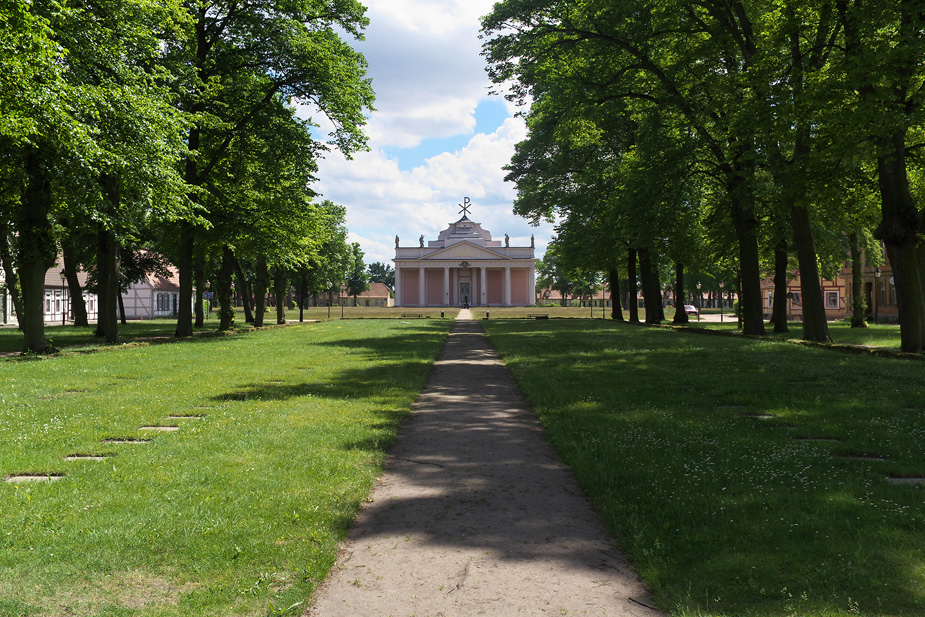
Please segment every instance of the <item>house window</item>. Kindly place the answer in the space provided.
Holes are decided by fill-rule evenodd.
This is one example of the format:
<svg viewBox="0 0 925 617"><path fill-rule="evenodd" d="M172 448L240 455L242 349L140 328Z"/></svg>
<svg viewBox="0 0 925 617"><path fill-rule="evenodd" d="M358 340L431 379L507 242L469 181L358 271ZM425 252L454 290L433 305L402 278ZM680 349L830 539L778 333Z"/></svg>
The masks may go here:
<svg viewBox="0 0 925 617"><path fill-rule="evenodd" d="M170 295L166 293L158 293L156 297L156 310L159 312L170 312Z"/></svg>
<svg viewBox="0 0 925 617"><path fill-rule="evenodd" d="M886 285L881 284L879 291L879 305L887 305L886 296Z"/></svg>
<svg viewBox="0 0 925 617"><path fill-rule="evenodd" d="M827 291L825 295L826 301L826 309L839 309L839 298L838 291Z"/></svg>
<svg viewBox="0 0 925 617"><path fill-rule="evenodd" d="M773 292L768 291L768 294L767 299L768 297L768 302L767 306L769 309L773 309Z"/></svg>

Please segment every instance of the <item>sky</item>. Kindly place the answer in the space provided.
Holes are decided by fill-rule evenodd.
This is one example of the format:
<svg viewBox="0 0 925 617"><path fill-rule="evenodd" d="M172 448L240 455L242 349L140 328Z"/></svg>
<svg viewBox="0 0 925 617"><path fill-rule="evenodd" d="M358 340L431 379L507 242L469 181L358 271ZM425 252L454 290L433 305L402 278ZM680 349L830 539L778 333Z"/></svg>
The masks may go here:
<svg viewBox="0 0 925 617"><path fill-rule="evenodd" d="M551 224L533 228L526 219L513 214L514 185L503 181L515 144L527 137L523 120L513 117L517 110L498 95L489 95L490 86L479 39L479 18L490 11L495 0L365 0L370 21L365 41L351 43L365 55L377 99L366 129L370 151L355 154L350 161L332 150L319 162L318 183L312 187L326 198L346 207L349 242L360 242L366 264L393 260L396 234L402 246L417 246L419 235L435 241L439 232L461 217L460 206L468 196L472 202L469 217L498 239L509 233L512 246L529 246L531 233L536 237L537 256L541 256L552 232Z"/></svg>

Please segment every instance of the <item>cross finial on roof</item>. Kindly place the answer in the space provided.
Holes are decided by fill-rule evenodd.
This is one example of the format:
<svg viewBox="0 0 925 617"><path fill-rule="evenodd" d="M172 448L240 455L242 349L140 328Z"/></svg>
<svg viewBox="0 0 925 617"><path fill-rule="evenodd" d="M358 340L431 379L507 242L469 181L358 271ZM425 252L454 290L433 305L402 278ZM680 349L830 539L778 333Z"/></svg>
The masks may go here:
<svg viewBox="0 0 925 617"><path fill-rule="evenodd" d="M471 201L469 197L464 197L464 204L459 204L461 208L460 214L461 212L465 218L469 213L469 209L471 206Z"/></svg>

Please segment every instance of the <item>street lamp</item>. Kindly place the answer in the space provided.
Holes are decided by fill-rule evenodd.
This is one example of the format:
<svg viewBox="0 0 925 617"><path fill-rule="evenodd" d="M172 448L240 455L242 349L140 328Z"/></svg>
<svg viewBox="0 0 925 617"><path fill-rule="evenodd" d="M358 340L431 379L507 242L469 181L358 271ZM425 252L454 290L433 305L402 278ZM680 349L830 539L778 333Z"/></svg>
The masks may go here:
<svg viewBox="0 0 925 617"><path fill-rule="evenodd" d="M60 275L62 286L61 298L62 298L61 304L62 316L62 326L66 325L65 324L66 311L64 309L64 300L65 298L64 291L66 288L66 273L64 269L61 269Z"/></svg>
<svg viewBox="0 0 925 617"><path fill-rule="evenodd" d="M879 265L875 270L874 277L875 275L874 304L874 320L875 324L879 322L878 310L879 306L878 305L879 296L880 280L882 273Z"/></svg>

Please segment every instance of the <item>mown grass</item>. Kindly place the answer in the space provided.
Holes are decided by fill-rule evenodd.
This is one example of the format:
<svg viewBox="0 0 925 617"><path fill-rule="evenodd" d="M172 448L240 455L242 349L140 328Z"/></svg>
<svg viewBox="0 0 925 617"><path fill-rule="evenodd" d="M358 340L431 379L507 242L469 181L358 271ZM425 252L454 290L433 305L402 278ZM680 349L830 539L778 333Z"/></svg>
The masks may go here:
<svg viewBox="0 0 925 617"><path fill-rule="evenodd" d="M22 473L66 475L54 482L0 482L0 615L172 616L300 614L309 595L334 562L337 547L381 465L384 451L423 385L450 326L450 321L341 321L180 343L0 363L0 478ZM140 430L144 425L178 425L179 431L167 433ZM105 461L63 459L71 454L110 455ZM107 438L150 438L139 444L106 443Z"/></svg>
<svg viewBox="0 0 925 617"><path fill-rule="evenodd" d="M403 313L421 312L419 309L406 309L367 307L332 307L329 313L328 308L314 307L303 310L302 318L306 321L323 321L339 319L400 319ZM60 349L75 348L103 347L107 346L101 339L95 336L95 325L77 328L72 325L47 324L45 328L46 337L53 346ZM176 327L176 319L156 319L143 321L133 320L119 326L120 343L144 339L173 337ZM24 336L14 327L2 327L0 331L0 353L21 352L24 346ZM202 328L194 328L194 336L207 336L216 332L219 324L217 313L213 311L208 314ZM439 319L443 311L445 319L453 320L458 313L457 308L439 309L424 312L430 319ZM244 331L252 329L252 324L245 323L243 309L237 308L233 331ZM266 313L264 324L267 327L277 325L276 310L271 307ZM300 313L299 309L290 309L286 311L287 324L299 323Z"/></svg>
<svg viewBox="0 0 925 617"><path fill-rule="evenodd" d="M528 321L494 320L482 322L538 413L554 446L572 469L662 606L678 616L921 616L925 612L925 486L890 484L887 476L925 476L925 376L922 363L832 353L774 341L737 337L710 337L665 329L635 327L597 320Z"/></svg>

